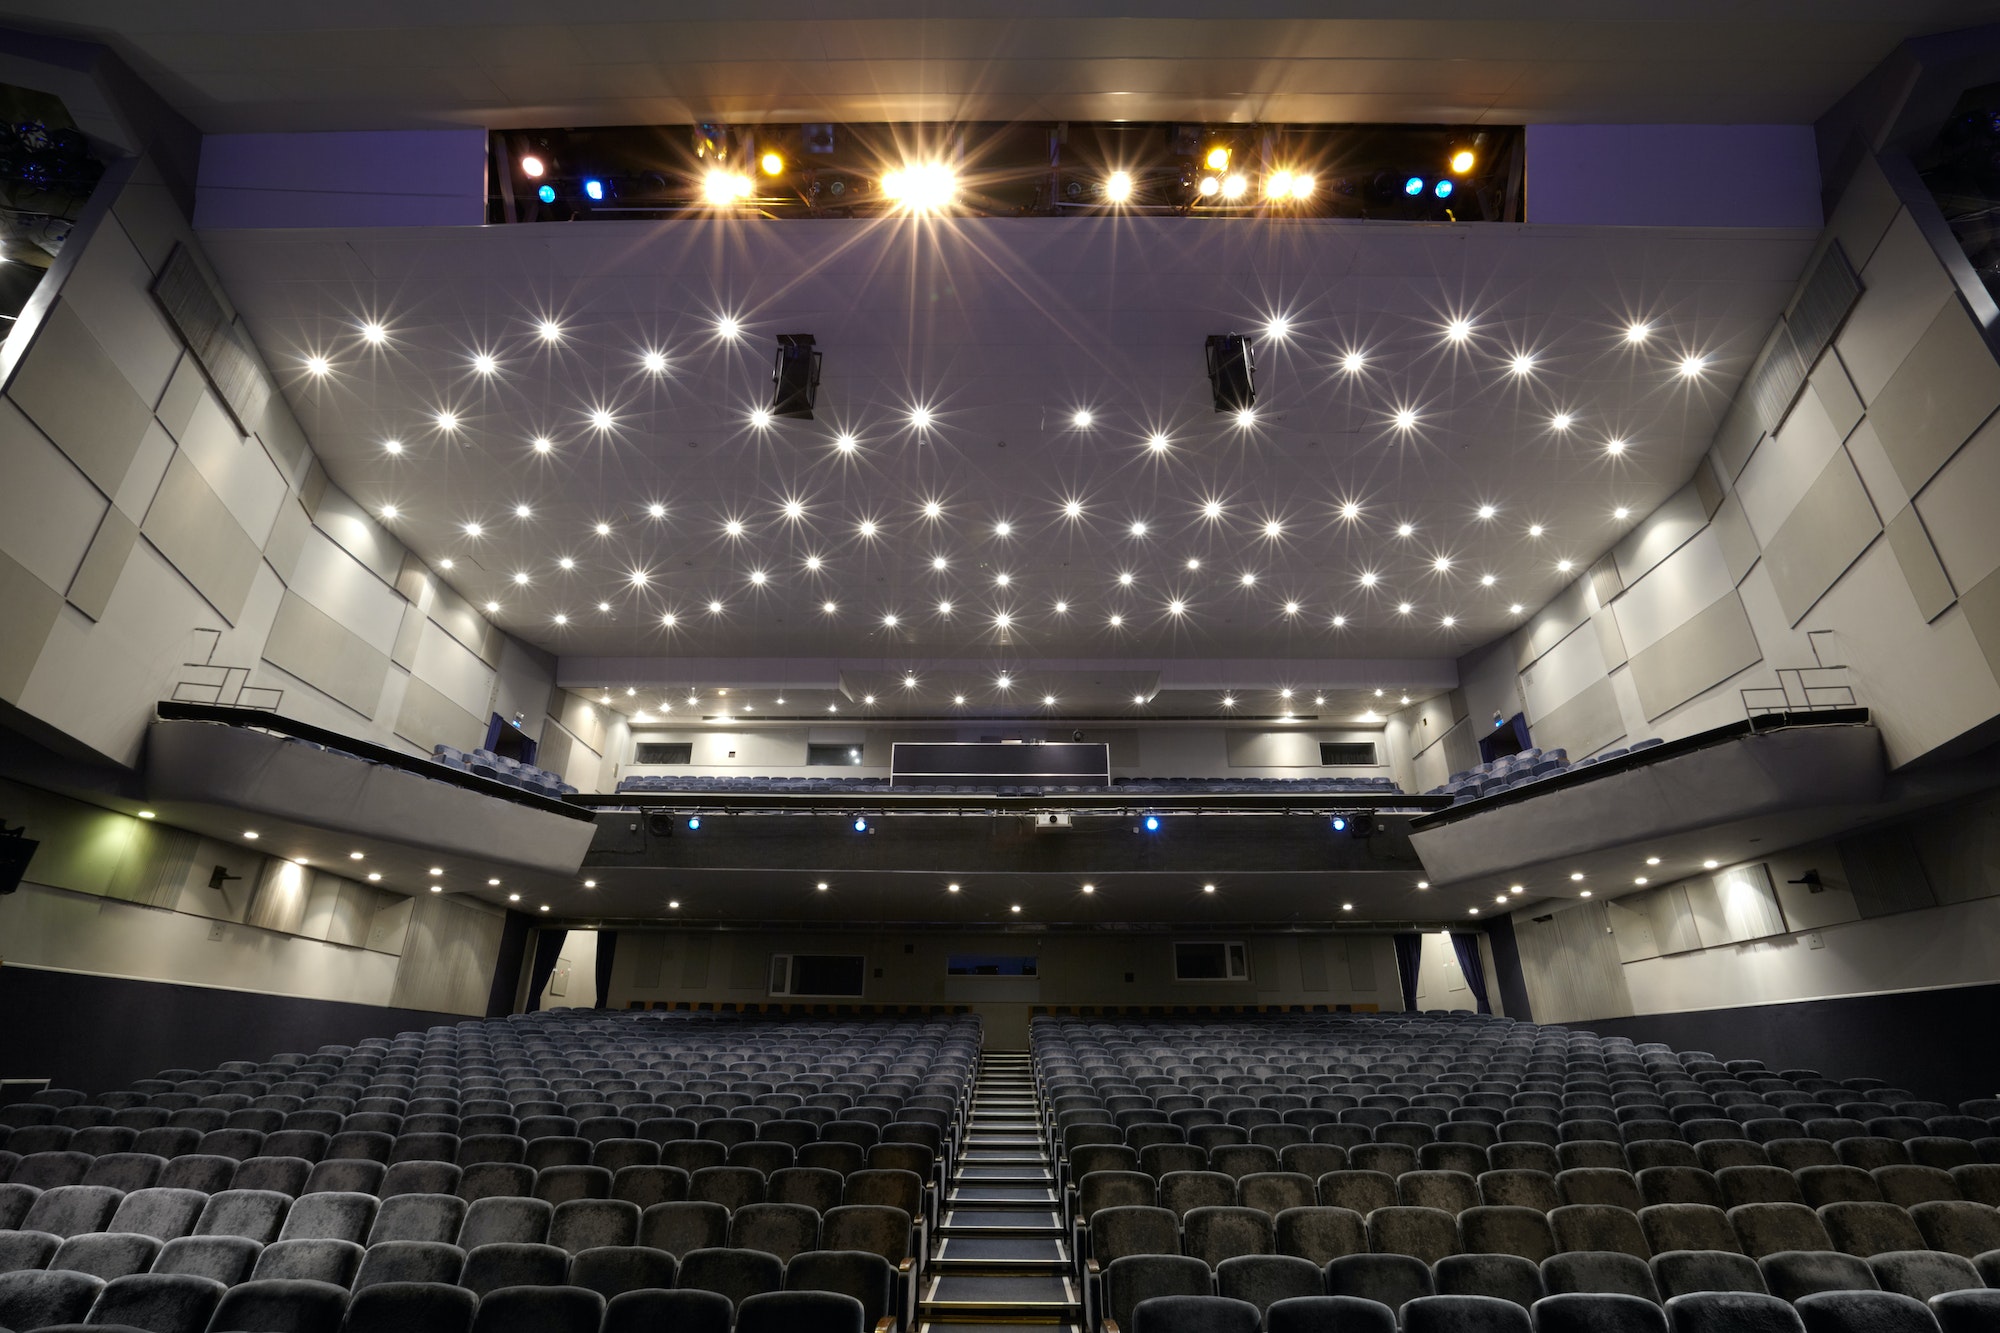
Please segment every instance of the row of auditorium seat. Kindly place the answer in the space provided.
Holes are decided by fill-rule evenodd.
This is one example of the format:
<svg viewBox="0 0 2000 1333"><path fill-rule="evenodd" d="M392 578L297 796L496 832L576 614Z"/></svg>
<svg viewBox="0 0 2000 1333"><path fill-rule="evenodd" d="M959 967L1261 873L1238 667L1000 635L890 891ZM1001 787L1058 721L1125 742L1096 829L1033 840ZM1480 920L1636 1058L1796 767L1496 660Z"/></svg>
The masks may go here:
<svg viewBox="0 0 2000 1333"><path fill-rule="evenodd" d="M848 1293L817 1312L792 1308L788 1320L911 1313L938 1184L957 1145L979 1050L974 1019L810 1022L750 1021L735 1015L566 1012L488 1021L209 1070L175 1070L112 1093L46 1089L0 1116L0 1328L40 1327L56 1304L99 1324L143 1301L181 1302L170 1329L265 1327L222 1322L259 1291L289 1290L306 1328L403 1328L375 1293L421 1288L432 1306L486 1327L613 1327L620 1281L639 1320L657 1319L657 1299L724 1291L720 1311L684 1313L692 1328L740 1326L784 1287ZM511 1325L515 1306L540 1313Z"/></svg>
<svg viewBox="0 0 2000 1333"><path fill-rule="evenodd" d="M1462 1015L1279 1015L1218 1021L1035 1019L1035 1061L1080 1274L1115 1317L1150 1294L1243 1296L1265 1281L1293 1284L1296 1294L1371 1295L1362 1279L1391 1281L1395 1307L1428 1291L1506 1298L1520 1311L1564 1291L1662 1300L1715 1288L1798 1298L1792 1267L1831 1273L1818 1289L1886 1289L1921 1302L2000 1281L2000 1099L1973 1100L1954 1108L1868 1078L1843 1079L1512 1021ZM1169 1274L1159 1292L1125 1279L1139 1273Z"/></svg>
<svg viewBox="0 0 2000 1333"><path fill-rule="evenodd" d="M1238 1296L1190 1293L1147 1297L1131 1311L1129 1333L1417 1333L1990 1333L2000 1322L2000 1291L1953 1292L1924 1303L1896 1293L1877 1291L1829 1291L1809 1294L1793 1304L1763 1293L1725 1290L1692 1292L1669 1299L1663 1308L1642 1298L1615 1294L1568 1293L1542 1297L1528 1309L1509 1301L1472 1295L1437 1294L1412 1297L1398 1309L1365 1297L1341 1295L1300 1295L1274 1300L1266 1309Z"/></svg>
<svg viewBox="0 0 2000 1333"><path fill-rule="evenodd" d="M1625 746L1607 749L1571 764L1564 749L1545 751L1532 748L1452 774L1446 783L1432 789L1427 795L1451 795L1455 804L1514 789L1559 774L1579 770L1632 753L1641 752L1663 744L1662 738L1647 738Z"/></svg>
<svg viewBox="0 0 2000 1333"><path fill-rule="evenodd" d="M483 748L469 752L441 743L434 746L432 757L433 762L555 799L577 793L578 789L564 781L558 774L510 759Z"/></svg>

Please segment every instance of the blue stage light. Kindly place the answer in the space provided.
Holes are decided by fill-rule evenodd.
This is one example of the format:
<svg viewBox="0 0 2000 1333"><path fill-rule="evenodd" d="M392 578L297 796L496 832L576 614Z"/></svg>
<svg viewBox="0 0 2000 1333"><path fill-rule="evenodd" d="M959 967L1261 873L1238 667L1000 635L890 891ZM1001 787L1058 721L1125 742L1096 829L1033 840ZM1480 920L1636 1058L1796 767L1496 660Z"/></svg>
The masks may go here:
<svg viewBox="0 0 2000 1333"><path fill-rule="evenodd" d="M1160 827L1161 822L1158 816L1148 814L1143 821L1143 826L1147 832L1157 832Z"/></svg>
<svg viewBox="0 0 2000 1333"><path fill-rule="evenodd" d="M551 204L556 201L557 193L555 187L550 184L543 184L537 188L537 197L543 204Z"/></svg>
<svg viewBox="0 0 2000 1333"><path fill-rule="evenodd" d="M1348 825L1347 819L1342 816L1334 816L1331 821L1331 826L1334 832L1346 832Z"/></svg>
<svg viewBox="0 0 2000 1333"><path fill-rule="evenodd" d="M869 829L869 825L865 817L856 815L852 821L852 827L855 832L860 833L866 833Z"/></svg>
<svg viewBox="0 0 2000 1333"><path fill-rule="evenodd" d="M1425 190L1427 182L1423 176L1410 176L1404 183L1404 190L1406 195L1413 196L1421 195Z"/></svg>
<svg viewBox="0 0 2000 1333"><path fill-rule="evenodd" d="M605 196L605 185L600 179L591 178L584 181L584 192L592 201L602 201Z"/></svg>
<svg viewBox="0 0 2000 1333"><path fill-rule="evenodd" d="M702 820L700 816L690 816L687 821L686 825L689 831L699 831L702 826Z"/></svg>
<svg viewBox="0 0 2000 1333"><path fill-rule="evenodd" d="M1454 188L1453 182L1447 179L1439 179L1434 186L1434 193L1439 199L1448 198L1452 195Z"/></svg>

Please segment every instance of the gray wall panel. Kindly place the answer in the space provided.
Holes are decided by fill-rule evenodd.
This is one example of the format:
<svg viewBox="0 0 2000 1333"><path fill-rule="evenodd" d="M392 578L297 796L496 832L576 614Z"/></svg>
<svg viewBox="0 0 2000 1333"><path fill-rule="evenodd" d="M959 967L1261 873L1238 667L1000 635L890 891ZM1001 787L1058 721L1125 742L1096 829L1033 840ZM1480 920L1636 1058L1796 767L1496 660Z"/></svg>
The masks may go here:
<svg viewBox="0 0 2000 1333"><path fill-rule="evenodd" d="M153 273L115 221L99 227L91 236L75 268L62 286L62 301L81 318L144 403L151 404L159 399L182 353L183 345L150 294Z"/></svg>
<svg viewBox="0 0 2000 1333"><path fill-rule="evenodd" d="M1879 520L1854 467L1844 451L1837 452L1764 549L1763 556L1773 587L1790 624L1796 625L1827 590L1831 588L1881 531Z"/></svg>
<svg viewBox="0 0 2000 1333"><path fill-rule="evenodd" d="M6 625L6 632L0 635L0 699L13 704L20 701L63 606L63 598L35 575L6 556L0 554L0 622Z"/></svg>
<svg viewBox="0 0 2000 1333"><path fill-rule="evenodd" d="M1938 312L1913 351L1871 403L1869 417L1901 481L1912 496L1918 491L2000 404L2000 367L1962 304L1954 297Z"/></svg>
<svg viewBox="0 0 2000 1333"><path fill-rule="evenodd" d="M1533 724L1535 742L1543 749L1565 748L1573 762L1620 739L1626 733L1612 681L1607 678L1588 687Z"/></svg>
<svg viewBox="0 0 2000 1333"><path fill-rule="evenodd" d="M1887 229L1902 207L1894 189L1880 166L1871 156L1860 162L1828 221L1828 228L1857 270L1865 269Z"/></svg>
<svg viewBox="0 0 2000 1333"><path fill-rule="evenodd" d="M149 409L74 311L60 300L52 307L7 390L7 394L106 495L116 493L133 461L152 416Z"/></svg>
<svg viewBox="0 0 2000 1333"><path fill-rule="evenodd" d="M1740 595L1733 590L1659 641L1633 656L1628 667L1645 716L1651 721L1761 660L1762 653Z"/></svg>
<svg viewBox="0 0 2000 1333"><path fill-rule="evenodd" d="M117 509L108 509L67 592L67 601L94 621L102 618L118 579L125 567L139 534L138 526Z"/></svg>
<svg viewBox="0 0 2000 1333"><path fill-rule="evenodd" d="M1301 990L1309 992L1324 992L1329 987L1325 953L1326 939L1321 935L1302 934L1296 937L1296 942Z"/></svg>
<svg viewBox="0 0 2000 1333"><path fill-rule="evenodd" d="M258 548L185 454L176 455L140 529L146 538L232 625L239 620L262 560Z"/></svg>
<svg viewBox="0 0 2000 1333"><path fill-rule="evenodd" d="M1733 492L1717 510L1712 520L1718 544L1733 582L1740 585L1761 554L1754 533L1738 497Z"/></svg>
<svg viewBox="0 0 2000 1333"><path fill-rule="evenodd" d="M325 613L289 591L283 596L263 653L265 660L365 715L371 715L380 701L389 668L389 659Z"/></svg>
<svg viewBox="0 0 2000 1333"><path fill-rule="evenodd" d="M1927 621L1934 620L1956 600L1956 595L1915 507L1907 507L1889 521L1886 530L1890 545L1918 607Z"/></svg>
<svg viewBox="0 0 2000 1333"><path fill-rule="evenodd" d="M2000 572L1995 572L1971 588L1960 590L1959 604L1990 671L2000 679Z"/></svg>
<svg viewBox="0 0 2000 1333"><path fill-rule="evenodd" d="M440 742L463 749L477 748L485 736L485 724L483 720L467 712L433 687L413 676L407 681L404 696L394 727L396 734L428 751Z"/></svg>
<svg viewBox="0 0 2000 1333"><path fill-rule="evenodd" d="M280 506L264 548L264 556L282 581L288 584L292 581L312 524L295 497L288 496Z"/></svg>
<svg viewBox="0 0 2000 1333"><path fill-rule="evenodd" d="M1834 344L1864 402L1871 404L1918 342L1942 305L1951 298L1952 283L1908 211L1899 211L1870 262L1860 271L1864 292Z"/></svg>
<svg viewBox="0 0 2000 1333"><path fill-rule="evenodd" d="M1829 348L1809 377L1809 383L1839 436L1844 440L1862 417L1864 409L1860 398L1835 353Z"/></svg>
<svg viewBox="0 0 2000 1333"><path fill-rule="evenodd" d="M1537 614L1517 637L1517 669L1524 669L1557 645L1588 618L1584 580L1580 578L1553 596L1549 603Z"/></svg>
<svg viewBox="0 0 2000 1333"><path fill-rule="evenodd" d="M413 669L426 619L414 604L403 607L403 615L391 653L391 662L407 671Z"/></svg>
<svg viewBox="0 0 2000 1333"><path fill-rule="evenodd" d="M1843 839L1835 845L1856 905L1863 919L1938 905L1915 841L1907 827L1894 827Z"/></svg>
<svg viewBox="0 0 2000 1333"><path fill-rule="evenodd" d="M1619 574L1625 587L1632 585L1706 526L1709 513L1698 486L1692 481L1659 506L1612 549ZM1600 602L1609 600L1600 592Z"/></svg>
<svg viewBox="0 0 2000 1333"><path fill-rule="evenodd" d="M1607 670L1614 670L1625 663L1628 657L1615 615L1607 608L1593 615L1592 620Z"/></svg>
<svg viewBox="0 0 2000 1333"><path fill-rule="evenodd" d="M1739 394L1727 411L1717 430L1712 447L1713 454L1724 476L1732 481L1741 471L1763 436L1763 429L1749 395Z"/></svg>

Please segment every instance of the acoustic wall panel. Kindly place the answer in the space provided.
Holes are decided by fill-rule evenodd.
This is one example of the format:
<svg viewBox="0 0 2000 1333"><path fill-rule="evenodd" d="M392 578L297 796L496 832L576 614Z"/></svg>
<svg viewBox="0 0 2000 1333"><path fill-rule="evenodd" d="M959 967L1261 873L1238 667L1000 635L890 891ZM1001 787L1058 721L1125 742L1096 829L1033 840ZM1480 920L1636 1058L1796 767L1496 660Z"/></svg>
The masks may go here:
<svg viewBox="0 0 2000 1333"><path fill-rule="evenodd" d="M394 1007L462 1014L484 1014L504 927L504 915L443 896L419 895L412 903L411 918L389 1003Z"/></svg>
<svg viewBox="0 0 2000 1333"><path fill-rule="evenodd" d="M1918 496L1914 505L1955 588L1971 588L2000 567L2000 521L1996 521L1996 504L2000 504L2000 418L1983 426Z"/></svg>
<svg viewBox="0 0 2000 1333"><path fill-rule="evenodd" d="M390 586L315 528L306 535L288 585L292 592L317 607L376 650L387 655L393 648L406 604Z"/></svg>
<svg viewBox="0 0 2000 1333"><path fill-rule="evenodd" d="M112 502L119 510L135 520L143 518L156 495L167 470L178 451L173 439L156 420L149 424L122 482L112 494Z"/></svg>
<svg viewBox="0 0 2000 1333"><path fill-rule="evenodd" d="M82 561L66 592L69 603L94 621L103 617L117 582L138 539L139 529L133 521L116 509L108 509L100 522Z"/></svg>
<svg viewBox="0 0 2000 1333"><path fill-rule="evenodd" d="M15 406L0 400L0 549L57 591L68 588L108 506L101 493Z"/></svg>
<svg viewBox="0 0 2000 1333"><path fill-rule="evenodd" d="M1896 827L1845 838L1835 845L1857 908L1864 919L1937 905L1937 898L1926 875L1917 846L1907 827Z"/></svg>
<svg viewBox="0 0 2000 1333"><path fill-rule="evenodd" d="M142 534L218 612L233 624L239 621L261 562L259 545L251 539L185 454L176 455L141 526Z"/></svg>
<svg viewBox="0 0 2000 1333"><path fill-rule="evenodd" d="M1734 590L1646 649L1632 655L1628 667L1645 716L1652 721L1761 660L1762 653L1739 594Z"/></svg>
<svg viewBox="0 0 2000 1333"><path fill-rule="evenodd" d="M239 433L234 422L214 393L203 393L184 428L176 437L183 451L235 517L239 524L261 548L288 493L287 483L269 457L255 441Z"/></svg>
<svg viewBox="0 0 2000 1333"><path fill-rule="evenodd" d="M1628 1015L1632 1008L1616 944L1603 904L1594 902L1532 917L1516 912L1513 922L1531 1006L1538 1022L1561 1023Z"/></svg>
<svg viewBox="0 0 2000 1333"><path fill-rule="evenodd" d="M493 697L493 673L483 662L433 623L427 623L418 643L413 670L415 676L438 690L468 714L485 717Z"/></svg>
<svg viewBox="0 0 2000 1333"><path fill-rule="evenodd" d="M1861 400L1836 353L1829 350L1819 361L1809 378L1811 390L1838 435L1844 439L1861 419L1864 411Z"/></svg>
<svg viewBox="0 0 2000 1333"><path fill-rule="evenodd" d="M1579 579L1554 595L1548 603L1515 638L1517 649L1517 668L1525 668L1553 648L1589 617L1589 609L1586 603L1584 581Z"/></svg>
<svg viewBox="0 0 2000 1333"><path fill-rule="evenodd" d="M1627 661L1628 655L1616 618L1610 608L1603 608L1592 616L1592 626L1598 637L1600 650L1607 670L1615 670Z"/></svg>
<svg viewBox="0 0 2000 1333"><path fill-rule="evenodd" d="M1762 438L1764 431L1753 404L1747 395L1739 393L1726 411L1714 437L1711 453L1724 477L1732 480L1739 474Z"/></svg>
<svg viewBox="0 0 2000 1333"><path fill-rule="evenodd" d="M376 574L384 584L394 584L401 571L405 552L403 546L354 500L336 487L329 485L322 490L312 515L315 523L328 537Z"/></svg>
<svg viewBox="0 0 2000 1333"><path fill-rule="evenodd" d="M1732 586L1739 585L1759 558L1760 550L1739 499L1732 492L1717 510L1712 520L1716 543L1722 555Z"/></svg>
<svg viewBox="0 0 2000 1333"><path fill-rule="evenodd" d="M60 301L51 307L7 389L7 396L106 494L115 493L125 477L152 417L148 408L75 312Z"/></svg>
<svg viewBox="0 0 2000 1333"><path fill-rule="evenodd" d="M1959 602L1960 608L1991 673L2000 678L2000 572L1995 572L1971 587L1960 591Z"/></svg>
<svg viewBox="0 0 2000 1333"><path fill-rule="evenodd" d="M1864 293L1834 345L1864 402L1872 404L1953 292L1951 280L1910 214L1900 208L1861 274Z"/></svg>
<svg viewBox="0 0 2000 1333"><path fill-rule="evenodd" d="M1565 702L1604 677L1606 669L1594 632L1571 634L1522 673L1522 684L1527 704L1527 718L1532 723L1538 723Z"/></svg>
<svg viewBox="0 0 2000 1333"><path fill-rule="evenodd" d="M1869 418L1905 488L1914 496L2000 404L2000 365L1961 302L1955 296L1939 310L1912 352L1870 404Z"/></svg>
<svg viewBox="0 0 2000 1333"><path fill-rule="evenodd" d="M1301 990L1307 992L1325 992L1328 988L1328 979L1325 950L1327 941L1323 936L1312 934L1301 934L1294 937L1297 951L1297 959Z"/></svg>
<svg viewBox="0 0 2000 1333"><path fill-rule="evenodd" d="M176 438L185 432L201 399L209 392L206 379L196 358L184 351L154 408L156 419Z"/></svg>
<svg viewBox="0 0 2000 1333"><path fill-rule="evenodd" d="M288 584L292 581L307 540L313 531L311 522L294 495L280 507L264 546L264 556L280 579Z"/></svg>
<svg viewBox="0 0 2000 1333"><path fill-rule="evenodd" d="M264 648L263 659L366 716L372 715L380 699L389 668L388 654L378 650L302 598L288 591L282 599Z"/></svg>
<svg viewBox="0 0 2000 1333"><path fill-rule="evenodd" d="M1658 507L1612 549L1621 583L1629 588L1681 547L1706 525L1710 509L1706 507L1700 488L1692 481ZM1712 475L1704 461L1699 467L1701 473ZM1599 603L1610 601L1600 590Z"/></svg>
<svg viewBox="0 0 2000 1333"><path fill-rule="evenodd" d="M1916 508L1911 505L1892 518L1886 528L1891 549L1915 600L1926 621L1933 621L1956 600L1956 594Z"/></svg>
<svg viewBox="0 0 2000 1333"><path fill-rule="evenodd" d="M0 555L0 623L6 624L6 633L0 635L0 700L19 703L63 605L63 598L34 574L4 555Z"/></svg>
<svg viewBox="0 0 2000 1333"><path fill-rule="evenodd" d="M1864 418L1847 437L1845 447L1874 503L1878 513L1895 513L1910 503L1912 495L1899 476L1872 423Z"/></svg>
<svg viewBox="0 0 2000 1333"><path fill-rule="evenodd" d="M1354 993L1372 992L1378 990L1376 946L1378 937L1361 935L1346 938L1347 970L1347 989Z"/></svg>
<svg viewBox="0 0 2000 1333"><path fill-rule="evenodd" d="M487 723L483 717L468 713L443 694L419 678L412 677L406 680L404 694L394 725L395 734L429 752L440 742L467 750L475 748L483 741Z"/></svg>
<svg viewBox="0 0 2000 1333"><path fill-rule="evenodd" d="M1734 582L1718 541L1702 534L1679 548L1610 608L1616 617L1627 654L1650 647L1731 590Z"/></svg>
<svg viewBox="0 0 2000 1333"><path fill-rule="evenodd" d="M1828 463L1776 534L1765 543L1763 558L1776 595L1791 625L1796 625L1882 531L1880 523L1854 468L1844 452L1840 452Z"/></svg>
<svg viewBox="0 0 2000 1333"><path fill-rule="evenodd" d="M660 986L666 939L662 933L654 931L622 931L620 937L620 945L616 962L626 965L632 989L642 992L657 990Z"/></svg>
<svg viewBox="0 0 2000 1333"><path fill-rule="evenodd" d="M1840 438L1815 395L1804 395L1776 434L1765 439L1738 478L1735 490L1761 543L1767 544L1840 446Z"/></svg>
<svg viewBox="0 0 2000 1333"><path fill-rule="evenodd" d="M1883 236L1901 209L1901 203L1886 175L1872 156L1866 156L1858 165L1828 220L1828 231L1841 245L1852 263L1863 270L1865 284L1867 268Z"/></svg>
<svg viewBox="0 0 2000 1333"><path fill-rule="evenodd" d="M1613 682L1607 678L1598 681L1533 723L1532 732L1537 744L1545 749L1564 748L1574 760L1612 744L1626 734Z"/></svg>
<svg viewBox="0 0 2000 1333"><path fill-rule="evenodd" d="M99 226L90 236L76 264L62 286L62 301L78 314L143 403L155 402L173 374L184 347L148 294L153 273L114 218Z"/></svg>
<svg viewBox="0 0 2000 1333"><path fill-rule="evenodd" d="M390 654L393 664L407 671L413 667L418 647L424 631L429 622L416 606L405 603L402 608L401 622Z"/></svg>

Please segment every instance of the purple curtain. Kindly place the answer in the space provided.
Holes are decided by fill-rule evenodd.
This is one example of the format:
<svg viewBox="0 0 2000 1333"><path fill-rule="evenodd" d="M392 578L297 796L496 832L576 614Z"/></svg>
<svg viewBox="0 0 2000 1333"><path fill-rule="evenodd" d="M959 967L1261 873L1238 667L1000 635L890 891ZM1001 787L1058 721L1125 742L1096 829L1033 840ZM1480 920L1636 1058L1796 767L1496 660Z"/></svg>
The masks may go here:
<svg viewBox="0 0 2000 1333"><path fill-rule="evenodd" d="M530 974L530 990L526 1011L535 1012L541 1009L540 997L556 969L568 931L545 928L539 931Z"/></svg>
<svg viewBox="0 0 2000 1333"><path fill-rule="evenodd" d="M596 999L595 1008L602 1010L608 1008L612 969L618 940L618 931L600 929L597 933L596 942L595 977Z"/></svg>
<svg viewBox="0 0 2000 1333"><path fill-rule="evenodd" d="M1397 958L1402 996L1405 1010L1414 1012L1416 1008L1422 945L1422 935L1413 931L1394 934L1393 941Z"/></svg>
<svg viewBox="0 0 2000 1333"><path fill-rule="evenodd" d="M1481 1014L1492 1014L1488 997L1479 947L1479 936L1454 932L1451 937L1457 960L1464 978L1476 1004L1476 1011Z"/></svg>

